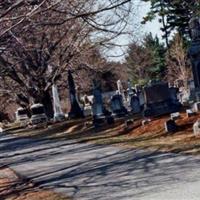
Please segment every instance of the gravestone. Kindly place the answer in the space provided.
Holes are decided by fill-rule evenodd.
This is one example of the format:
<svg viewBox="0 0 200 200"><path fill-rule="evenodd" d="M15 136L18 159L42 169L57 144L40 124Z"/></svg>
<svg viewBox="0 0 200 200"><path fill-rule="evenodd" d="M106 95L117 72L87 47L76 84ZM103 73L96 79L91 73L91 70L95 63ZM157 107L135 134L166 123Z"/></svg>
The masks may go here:
<svg viewBox="0 0 200 200"><path fill-rule="evenodd" d="M199 112L200 110L200 102L196 102L194 105L194 110L195 112Z"/></svg>
<svg viewBox="0 0 200 200"><path fill-rule="evenodd" d="M0 127L0 133L3 133L4 131L2 127Z"/></svg>
<svg viewBox="0 0 200 200"><path fill-rule="evenodd" d="M168 83L158 83L148 86L145 87L144 90L145 105L144 114L145 117L157 116L161 115L166 114L177 112L180 110L181 106L182 105L178 102L178 98L175 96L177 95L174 89L173 90L168 87Z"/></svg>
<svg viewBox="0 0 200 200"><path fill-rule="evenodd" d="M122 98L124 102L126 100L123 87L121 81L122 80L118 80L117 82L117 86L118 94L119 94L123 97Z"/></svg>
<svg viewBox="0 0 200 200"><path fill-rule="evenodd" d="M138 97L133 95L131 98L130 102L131 112L134 114L140 113L141 111L140 102Z"/></svg>
<svg viewBox="0 0 200 200"><path fill-rule="evenodd" d="M83 100L84 108L84 116L87 116L85 117L90 116L92 115L92 106L91 105L92 103L89 99L87 95L84 95L82 99Z"/></svg>
<svg viewBox="0 0 200 200"><path fill-rule="evenodd" d="M68 114L68 116L70 119L83 118L84 116L83 112L77 100L76 93L75 85L74 80L72 74L72 73L69 69L68 72L68 80L69 90L70 102L71 106L70 111Z"/></svg>
<svg viewBox="0 0 200 200"><path fill-rule="evenodd" d="M29 119L28 114L28 110L24 108L20 107L20 109L19 107L15 113L16 115L16 121L21 122L28 122Z"/></svg>
<svg viewBox="0 0 200 200"><path fill-rule="evenodd" d="M186 112L186 114L188 118L194 116L196 113L191 110L192 109L187 109Z"/></svg>
<svg viewBox="0 0 200 200"><path fill-rule="evenodd" d="M151 121L151 119L145 119L143 120L142 121L142 126L144 126L150 123Z"/></svg>
<svg viewBox="0 0 200 200"><path fill-rule="evenodd" d="M200 136L200 120L198 120L194 123L193 128L193 132L195 136Z"/></svg>
<svg viewBox="0 0 200 200"><path fill-rule="evenodd" d="M165 123L165 131L169 133L174 132L176 132L178 130L178 126L176 124L174 120L170 119L171 120L167 120Z"/></svg>
<svg viewBox="0 0 200 200"><path fill-rule="evenodd" d="M180 103L178 99L178 95L179 89L175 87L171 87L169 88L170 98L173 104L181 105L180 104Z"/></svg>
<svg viewBox="0 0 200 200"><path fill-rule="evenodd" d="M128 80L128 84L127 82L128 86L127 93L127 100L129 103L130 105L131 99L131 98L134 94L133 88L132 88L130 80Z"/></svg>
<svg viewBox="0 0 200 200"><path fill-rule="evenodd" d="M54 116L54 120L57 121L61 121L65 120L65 116L63 112L62 111L60 100L57 87L55 84L52 86L53 102Z"/></svg>
<svg viewBox="0 0 200 200"><path fill-rule="evenodd" d="M123 99L122 95L118 94L114 95L111 99L111 108L113 113L117 115L115 116L121 117L127 114L127 111L123 104Z"/></svg>
<svg viewBox="0 0 200 200"><path fill-rule="evenodd" d="M114 119L111 112L107 110L104 106L102 94L101 88L101 84L95 80L93 80L93 95L94 97L92 106L93 122L94 126L97 127L104 125L105 123L110 124L114 123Z"/></svg>
<svg viewBox="0 0 200 200"><path fill-rule="evenodd" d="M143 110L145 102L144 93L142 89L137 95L139 99L141 109Z"/></svg>
<svg viewBox="0 0 200 200"><path fill-rule="evenodd" d="M46 114L45 112L45 108L43 104L34 104L30 107L31 113L31 117L30 122L31 120L32 125L36 125L40 124L47 123L48 119Z"/></svg>
<svg viewBox="0 0 200 200"><path fill-rule="evenodd" d="M132 119L128 119L130 120L126 120L125 123L125 128L126 130L131 129L133 128L134 124L134 120Z"/></svg>
<svg viewBox="0 0 200 200"><path fill-rule="evenodd" d="M180 119L181 117L179 112L174 112L176 113L172 113L170 116L171 119L174 120Z"/></svg>
<svg viewBox="0 0 200 200"><path fill-rule="evenodd" d="M137 94L141 92L142 90L142 86L138 84L135 84L135 90Z"/></svg>
<svg viewBox="0 0 200 200"><path fill-rule="evenodd" d="M192 69L194 81L196 98L197 101L200 101L200 19L199 17L195 17L191 19L189 23L190 33L191 31L192 42L188 52L189 54L192 65Z"/></svg>
<svg viewBox="0 0 200 200"><path fill-rule="evenodd" d="M189 91L191 101L193 99L195 99L195 87L194 80L190 80L188 81Z"/></svg>
<svg viewBox="0 0 200 200"><path fill-rule="evenodd" d="M105 121L104 109L103 104L102 94L101 87L100 83L95 80L93 80L93 94L94 98L92 106L93 120L94 125L97 126L98 126L104 123Z"/></svg>

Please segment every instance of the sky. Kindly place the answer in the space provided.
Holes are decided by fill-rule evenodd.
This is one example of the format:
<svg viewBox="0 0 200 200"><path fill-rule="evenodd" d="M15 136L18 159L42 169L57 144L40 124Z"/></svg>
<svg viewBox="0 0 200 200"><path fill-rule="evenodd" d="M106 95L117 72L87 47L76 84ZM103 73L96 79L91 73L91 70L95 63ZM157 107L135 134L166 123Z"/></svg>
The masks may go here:
<svg viewBox="0 0 200 200"><path fill-rule="evenodd" d="M160 29L161 28L161 24L158 21L158 19L153 20L155 21L149 22L143 27L145 32L152 32L153 35L157 35L160 39L162 34ZM150 9L150 4L148 3L143 2L142 4L141 2L141 11L142 11L139 18L142 19L142 18Z"/></svg>
<svg viewBox="0 0 200 200"><path fill-rule="evenodd" d="M105 54L109 57L108 60L114 61L118 61L123 62L127 48L127 46L131 41L132 40L137 40L141 39L144 35L150 32L155 36L156 34L162 41L162 34L160 28L161 28L161 24L158 21L158 19L155 19L155 20L144 25L141 25L142 18L143 18L150 9L150 4L145 2L141 2L140 0L139 1L136 6L137 8L131 18L133 31L133 38L129 38L131 37L126 35L119 38L118 37L117 43L122 45L124 47L119 48L119 47L114 48L106 52ZM139 28L133 28L136 27L139 26Z"/></svg>

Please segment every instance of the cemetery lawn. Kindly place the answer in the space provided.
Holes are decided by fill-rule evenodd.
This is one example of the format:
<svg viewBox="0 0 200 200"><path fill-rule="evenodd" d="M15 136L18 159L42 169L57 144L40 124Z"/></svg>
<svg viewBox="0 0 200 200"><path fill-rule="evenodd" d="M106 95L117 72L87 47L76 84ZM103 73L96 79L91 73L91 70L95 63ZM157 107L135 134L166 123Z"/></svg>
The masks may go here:
<svg viewBox="0 0 200 200"><path fill-rule="evenodd" d="M185 113L181 113L181 118L175 122L179 125L179 130L175 133L166 133L164 128L164 124L167 119L169 119L169 115L152 120L150 123L144 126L141 126L141 120L135 121L134 127L130 130L125 130L123 125L117 127L119 128L111 129L106 135L105 133L98 136L92 136L84 139L81 141L88 141L88 142L92 141L99 144L113 144L113 145L129 147L134 148L148 149L156 151L168 152L181 153L196 154L200 154L200 137L195 137L193 133L193 125L200 116L200 113L192 117L188 118Z"/></svg>
<svg viewBox="0 0 200 200"><path fill-rule="evenodd" d="M175 122L179 125L179 130L175 133L166 133L164 128L164 124L167 119L169 119L169 115L158 118L153 120L148 124L144 126L141 125L141 119L135 120L133 127L129 128L128 130L125 128L124 121L119 121L116 125L108 127L103 127L97 131L91 130L86 129L81 131L81 127L79 127L79 131L74 131L77 127L71 127L71 130L68 130L67 134L58 135L58 138L75 138L79 140L79 142L92 142L98 144L103 144L114 145L124 147L142 149L147 149L155 151L168 152L180 153L195 154L200 154L200 138L194 136L193 131L193 125L200 116L200 113L187 119L186 113L181 113L181 118Z"/></svg>
<svg viewBox="0 0 200 200"><path fill-rule="evenodd" d="M169 115L160 117L156 119L154 119L148 124L144 126L141 125L141 118L137 117L134 121L133 127L126 129L124 123L125 119L119 119L114 125L104 126L101 128L95 130L92 124L91 120L80 120L72 122L66 122L57 125L51 130L33 130L31 131L23 130L11 132L19 136L26 137L56 139L62 140L75 139L79 142L90 142L98 144L106 144L119 146L123 147L143 149L148 149L157 151L168 152L181 153L196 154L200 154L200 137L195 137L192 128L194 123L200 116L200 112L194 116L187 118L185 112L181 112L181 118L175 122L179 125L179 130L175 133L166 133L164 129L164 122L169 119ZM89 121L87 125L85 125L85 121Z"/></svg>

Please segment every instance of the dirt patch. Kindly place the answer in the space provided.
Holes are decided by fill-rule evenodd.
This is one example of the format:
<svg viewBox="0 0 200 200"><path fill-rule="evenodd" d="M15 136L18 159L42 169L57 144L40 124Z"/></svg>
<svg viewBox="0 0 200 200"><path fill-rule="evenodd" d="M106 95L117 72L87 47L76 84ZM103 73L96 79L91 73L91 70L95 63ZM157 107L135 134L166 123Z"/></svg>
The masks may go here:
<svg viewBox="0 0 200 200"><path fill-rule="evenodd" d="M4 167L0 168L0 199L3 200L52 200L71 200L68 198L60 195L53 192L54 191L47 190L43 190L36 187L35 186L31 181L26 180L22 178L14 172L14 171L7 167Z"/></svg>

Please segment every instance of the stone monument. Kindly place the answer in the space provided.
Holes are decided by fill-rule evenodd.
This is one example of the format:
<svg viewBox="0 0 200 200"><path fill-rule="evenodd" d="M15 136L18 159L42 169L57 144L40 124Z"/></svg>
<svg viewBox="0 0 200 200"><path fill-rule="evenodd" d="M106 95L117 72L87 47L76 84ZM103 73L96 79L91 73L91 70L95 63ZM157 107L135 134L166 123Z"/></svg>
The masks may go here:
<svg viewBox="0 0 200 200"><path fill-rule="evenodd" d="M92 106L93 120L94 125L96 126L102 123L104 123L105 118L103 105L103 101L101 87L100 83L95 80L93 80L93 95L94 97Z"/></svg>
<svg viewBox="0 0 200 200"><path fill-rule="evenodd" d="M131 112L134 114L140 113L141 112L141 108L139 98L137 96L133 95L131 98L130 102Z"/></svg>
<svg viewBox="0 0 200 200"><path fill-rule="evenodd" d="M118 94L114 95L111 99L111 108L113 113L117 115L115 116L121 117L127 114L128 113L126 108L125 107L123 103L123 99L122 95Z"/></svg>
<svg viewBox="0 0 200 200"><path fill-rule="evenodd" d="M60 100L57 87L54 83L52 87L53 100L54 116L54 120L57 121L63 121L65 118L65 116L63 112L62 111Z"/></svg>
<svg viewBox="0 0 200 200"><path fill-rule="evenodd" d="M194 135L199 137L200 135L200 120L198 120L194 123L193 127L193 131Z"/></svg>
<svg viewBox="0 0 200 200"><path fill-rule="evenodd" d="M123 100L124 101L125 101L125 97L124 90L122 85L121 80L118 80L117 82L117 86L118 94L120 94L122 96Z"/></svg>
<svg viewBox="0 0 200 200"><path fill-rule="evenodd" d="M92 105L91 107L92 102L91 102L86 94L82 97L82 98L84 106L84 116L86 116L87 117L92 115Z"/></svg>
<svg viewBox="0 0 200 200"><path fill-rule="evenodd" d="M105 109L103 102L103 100L101 86L100 82L98 82L95 80L93 80L93 95L94 97L92 107L93 119L93 123L95 127L99 127L100 126L106 122L109 124L110 124L114 123L114 119L109 111Z"/></svg>
<svg viewBox="0 0 200 200"><path fill-rule="evenodd" d="M83 112L77 100L76 93L75 85L74 80L72 74L72 73L69 69L68 71L68 78L69 92L70 100L71 108L69 114L68 112L68 117L72 119L79 118L83 118L84 116Z"/></svg>
<svg viewBox="0 0 200 200"><path fill-rule="evenodd" d="M157 116L161 115L166 114L177 112L180 110L181 106L181 105L176 97L176 92L168 87L168 83L158 83L156 84L150 85L144 88L145 105L144 114L145 117Z"/></svg>
<svg viewBox="0 0 200 200"><path fill-rule="evenodd" d="M192 41L188 54L189 52L189 54L192 65L193 79L194 77L195 93L196 101L200 101L200 17L194 17L190 20L189 25Z"/></svg>

